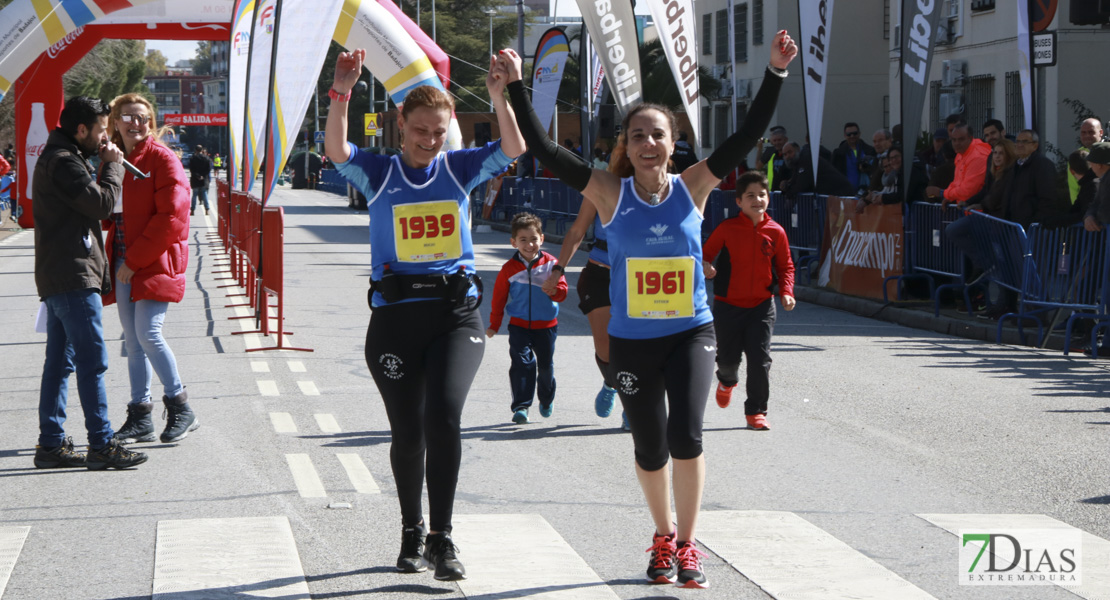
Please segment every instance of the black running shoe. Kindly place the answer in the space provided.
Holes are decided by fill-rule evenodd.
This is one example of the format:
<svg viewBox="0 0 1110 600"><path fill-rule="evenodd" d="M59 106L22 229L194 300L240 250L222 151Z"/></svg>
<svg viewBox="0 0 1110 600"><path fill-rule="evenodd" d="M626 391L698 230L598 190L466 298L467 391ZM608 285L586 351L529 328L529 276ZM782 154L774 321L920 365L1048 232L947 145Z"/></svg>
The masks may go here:
<svg viewBox="0 0 1110 600"><path fill-rule="evenodd" d="M146 454L127 450L123 445L113 438L104 448L94 450L90 448L86 460L85 466L90 470L103 470L108 468L123 469L134 467L146 462L148 458Z"/></svg>
<svg viewBox="0 0 1110 600"><path fill-rule="evenodd" d="M708 588L709 584L703 572L700 559L706 555L697 548L695 542L683 542L678 545L676 555L678 566L678 572L676 585L680 587L701 589Z"/></svg>
<svg viewBox="0 0 1110 600"><path fill-rule="evenodd" d="M653 537L653 545L645 551L652 553L647 571L647 578L649 582L658 584L675 582L677 574L677 567L675 561L676 544L674 534L662 536L656 533Z"/></svg>
<svg viewBox="0 0 1110 600"><path fill-rule="evenodd" d="M52 468L78 468L86 466L86 456L74 450L74 445L71 437L67 436L63 441L63 445L53 448L47 448L37 445L34 460L35 468L45 469Z"/></svg>
<svg viewBox="0 0 1110 600"><path fill-rule="evenodd" d="M449 534L444 532L430 534L426 537L424 557L429 566L433 566L435 570L435 579L442 581L458 581L466 578L465 569L457 557L458 548L454 544Z"/></svg>
<svg viewBox="0 0 1110 600"><path fill-rule="evenodd" d="M401 549L397 561L397 570L406 573L419 573L427 570L427 564L422 555L425 549L424 538L426 533L422 523L412 527L403 527Z"/></svg>
<svg viewBox="0 0 1110 600"><path fill-rule="evenodd" d="M172 398L163 395L163 402L166 408L163 416L167 421L166 426L160 437L162 443L171 443L183 439L191 432L199 428L199 421L187 401L187 393L183 391L178 395Z"/></svg>
<svg viewBox="0 0 1110 600"><path fill-rule="evenodd" d="M157 438L152 418L153 403L149 402L135 404L128 404L127 409L127 418L122 427L116 433L114 438L124 444L144 442L152 442Z"/></svg>

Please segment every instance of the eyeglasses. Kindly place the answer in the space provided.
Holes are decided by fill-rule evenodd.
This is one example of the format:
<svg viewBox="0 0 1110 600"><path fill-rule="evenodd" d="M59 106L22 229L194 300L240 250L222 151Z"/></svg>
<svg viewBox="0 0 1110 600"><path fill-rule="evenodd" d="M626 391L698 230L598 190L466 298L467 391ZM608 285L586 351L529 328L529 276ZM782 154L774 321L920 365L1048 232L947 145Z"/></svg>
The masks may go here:
<svg viewBox="0 0 1110 600"><path fill-rule="evenodd" d="M130 123L134 122L140 125L145 124L151 120L150 116L143 115L121 114L121 120L126 123Z"/></svg>
<svg viewBox="0 0 1110 600"><path fill-rule="evenodd" d="M859 136L861 132L857 130L857 131L844 132L846 136Z"/></svg>

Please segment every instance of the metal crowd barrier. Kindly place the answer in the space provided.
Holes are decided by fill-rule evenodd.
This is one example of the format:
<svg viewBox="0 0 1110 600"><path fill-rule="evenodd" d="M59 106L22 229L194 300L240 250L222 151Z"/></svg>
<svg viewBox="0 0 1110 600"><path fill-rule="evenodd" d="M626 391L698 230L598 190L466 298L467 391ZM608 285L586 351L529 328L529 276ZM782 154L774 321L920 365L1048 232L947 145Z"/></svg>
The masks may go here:
<svg viewBox="0 0 1110 600"><path fill-rule="evenodd" d="M939 316L941 291L951 289L962 292L969 315L974 315L967 283L966 262L964 255L947 238L944 233L947 226L963 216L963 212L954 206L944 206L940 204L917 202L909 205L905 218L906 264L903 275L888 277L884 282L884 301L888 300L887 281L894 280L899 281L898 298L902 298L901 283L906 280L923 279L928 282L930 298L934 303L934 315ZM936 287L934 276L947 278L953 281Z"/></svg>
<svg viewBox="0 0 1110 600"><path fill-rule="evenodd" d="M801 194L791 199L779 192L773 192L771 198L770 208L772 216L785 230L794 256L796 267L806 266L807 282L812 282L814 272L819 261L825 229L825 217L827 210L827 196L820 196L813 194Z"/></svg>
<svg viewBox="0 0 1110 600"><path fill-rule="evenodd" d="M316 189L320 191L328 192L343 196L347 196L347 181L336 169L324 169L321 174L321 178L316 185Z"/></svg>

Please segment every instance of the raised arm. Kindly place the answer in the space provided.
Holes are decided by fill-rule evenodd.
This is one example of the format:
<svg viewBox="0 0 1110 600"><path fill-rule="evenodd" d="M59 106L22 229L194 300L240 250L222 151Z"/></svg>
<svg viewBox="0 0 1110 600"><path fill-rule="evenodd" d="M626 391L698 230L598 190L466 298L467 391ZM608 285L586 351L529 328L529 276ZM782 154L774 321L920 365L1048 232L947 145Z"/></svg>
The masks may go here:
<svg viewBox="0 0 1110 600"><path fill-rule="evenodd" d="M758 92L749 109L747 116L739 129L714 151L710 156L684 171L681 175L697 206L703 209L708 195L727 174L741 164L746 156L755 146L769 124L774 113L782 83L787 75L786 69L797 54L797 47L786 31L782 29L774 38L770 63Z"/></svg>
<svg viewBox="0 0 1110 600"><path fill-rule="evenodd" d="M514 159L523 154L526 147L525 142L518 127L514 111L505 98L504 92L507 82L508 74L502 61L498 61L496 57L491 56L489 69L486 81L486 85L497 116L500 133L501 149L508 157Z"/></svg>
<svg viewBox="0 0 1110 600"><path fill-rule="evenodd" d="M350 158L350 151L347 142L347 134L348 122L347 114L349 101L333 100L329 108L325 132L325 151L328 157L335 163L346 163ZM360 76L365 55L365 49L357 49L352 53L343 52L337 57L333 84L332 89L341 96L349 94Z"/></svg>
<svg viewBox="0 0 1110 600"><path fill-rule="evenodd" d="M498 59L504 64L509 77L507 88L519 128L528 148L537 159L563 182L583 193L584 197L595 205L605 221L611 220L619 191L620 181L616 176L604 171L593 169L580 157L552 141L535 114L522 84L521 63L519 55L511 49L504 49Z"/></svg>

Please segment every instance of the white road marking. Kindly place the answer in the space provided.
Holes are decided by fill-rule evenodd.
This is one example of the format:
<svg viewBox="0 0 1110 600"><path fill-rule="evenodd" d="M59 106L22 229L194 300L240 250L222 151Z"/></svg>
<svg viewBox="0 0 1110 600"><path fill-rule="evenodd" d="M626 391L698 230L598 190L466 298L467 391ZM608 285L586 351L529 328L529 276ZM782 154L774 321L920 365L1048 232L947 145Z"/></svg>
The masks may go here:
<svg viewBox="0 0 1110 600"><path fill-rule="evenodd" d="M270 380L256 380L260 395L265 396L276 396L280 395L276 381Z"/></svg>
<svg viewBox="0 0 1110 600"><path fill-rule="evenodd" d="M296 425L290 413L282 412L271 412L269 415L274 428L277 433L296 433L297 429Z"/></svg>
<svg viewBox="0 0 1110 600"><path fill-rule="evenodd" d="M381 490L375 481L359 455L351 453L336 455L344 469L356 492L370 494L379 494Z"/></svg>
<svg viewBox="0 0 1110 600"><path fill-rule="evenodd" d="M987 530L992 529L1061 529L1075 531L1077 529L1065 523L1043 514L918 514L917 516L953 534L958 536L961 529ZM1060 587L1078 596L1092 600L1110 598L1110 541L1078 529L1082 539L1082 548L1081 567L1082 585L1078 586L1069 585Z"/></svg>
<svg viewBox="0 0 1110 600"><path fill-rule="evenodd" d="M456 515L453 519L454 528L452 536L459 547L467 570L467 579L457 582L465 596L582 600L609 600L619 598L545 519L534 514L482 515Z"/></svg>
<svg viewBox="0 0 1110 600"><path fill-rule="evenodd" d="M309 600L310 594L288 518L271 517L176 520L158 522L152 600L183 600L242 597L268 597L299 600Z"/></svg>
<svg viewBox="0 0 1110 600"><path fill-rule="evenodd" d="M251 361L252 371L256 373L266 373L270 372L270 368L268 362L264 361Z"/></svg>
<svg viewBox="0 0 1110 600"><path fill-rule="evenodd" d="M285 454L286 458L299 493L303 498L326 497L327 493L311 460L307 454Z"/></svg>
<svg viewBox="0 0 1110 600"><path fill-rule="evenodd" d="M296 373L301 373L306 372L306 367L302 361L289 360L287 363L290 371Z"/></svg>
<svg viewBox="0 0 1110 600"><path fill-rule="evenodd" d="M335 418L332 414L315 414L314 416L316 421L322 432L327 433L340 433L342 431Z"/></svg>
<svg viewBox="0 0 1110 600"><path fill-rule="evenodd" d="M30 526L9 526L0 528L0 596L1 598L18 558L26 538L30 530Z"/></svg>
<svg viewBox="0 0 1110 600"><path fill-rule="evenodd" d="M298 381L297 384L301 391L303 395L310 396L319 396L320 393L313 381Z"/></svg>
<svg viewBox="0 0 1110 600"><path fill-rule="evenodd" d="M903 600L929 599L933 597L848 545L793 513L776 511L704 511L699 515L697 539L771 596L796 600L823 600L829 598L852 598L856 600L886 600L892 598Z"/></svg>

